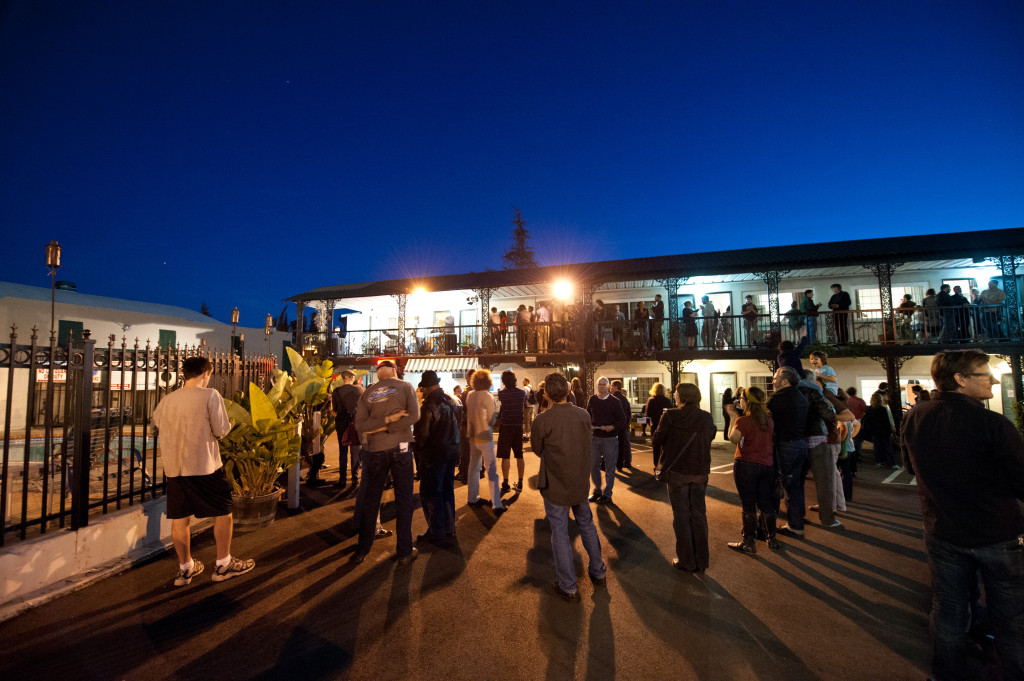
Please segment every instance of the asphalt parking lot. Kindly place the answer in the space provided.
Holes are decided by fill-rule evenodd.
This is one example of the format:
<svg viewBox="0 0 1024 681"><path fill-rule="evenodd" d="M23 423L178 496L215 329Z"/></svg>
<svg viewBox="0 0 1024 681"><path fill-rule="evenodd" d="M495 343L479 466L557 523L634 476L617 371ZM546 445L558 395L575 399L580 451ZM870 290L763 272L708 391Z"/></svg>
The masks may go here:
<svg viewBox="0 0 1024 681"><path fill-rule="evenodd" d="M362 566L348 562L357 540L349 522L355 498L351 487L303 489L302 507L260 531L236 535L233 553L257 559L256 570L230 582L211 583L208 572L183 589L171 585L177 565L171 553L40 607L0 625L4 645L0 673L5 679L480 679L779 679L926 679L928 666L927 614L931 597L917 496L906 475L865 465L841 530L827 531L810 521L805 540L784 538L785 549L770 553L762 542L755 557L739 554L725 547L739 534L740 513L731 475L731 452L724 446L715 447L707 497L711 542L711 567L700 576L671 569L673 536L666 489L652 477L649 447L637 444L633 470L619 474L613 504L594 508L608 574L607 586L595 588L585 577L585 556L577 539L575 548L582 603L565 603L550 590L554 575L549 534L535 480L538 459L526 450L528 488L504 497L509 510L498 518L487 508L467 508L465 486L456 487L458 541L444 548L426 547L410 566L394 562L394 537L379 540ZM212 564L213 540L208 531L195 538L195 555ZM384 525L394 529L393 502L383 508ZM418 509L414 517L413 534L427 529Z"/></svg>

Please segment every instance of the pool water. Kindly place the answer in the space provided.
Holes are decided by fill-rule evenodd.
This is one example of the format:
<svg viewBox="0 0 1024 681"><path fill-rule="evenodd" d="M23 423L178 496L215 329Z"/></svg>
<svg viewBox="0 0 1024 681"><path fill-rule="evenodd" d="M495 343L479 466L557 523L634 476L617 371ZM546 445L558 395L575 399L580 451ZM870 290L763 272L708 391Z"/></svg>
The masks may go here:
<svg viewBox="0 0 1024 681"><path fill-rule="evenodd" d="M44 459L45 438L30 438L29 443L29 462L41 463ZM9 449L9 462L16 464L24 460L25 438L15 439L11 438ZM145 451L152 451L155 439L151 437L144 438L138 435L135 438L135 448L142 451L144 444ZM132 449L130 436L125 436L121 450L125 456L130 455ZM113 452L117 452L119 441L116 435L111 438L110 447ZM53 438L52 448L58 451L63 438L58 436Z"/></svg>

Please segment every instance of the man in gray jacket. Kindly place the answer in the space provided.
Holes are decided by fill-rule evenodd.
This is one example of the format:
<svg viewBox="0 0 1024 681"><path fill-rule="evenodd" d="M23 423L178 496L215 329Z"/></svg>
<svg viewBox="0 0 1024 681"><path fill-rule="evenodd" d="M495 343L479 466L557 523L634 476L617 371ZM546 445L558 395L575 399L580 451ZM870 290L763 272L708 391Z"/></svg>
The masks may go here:
<svg viewBox="0 0 1024 681"><path fill-rule="evenodd" d="M545 377L545 393L554 405L535 419L531 434L531 449L541 458L538 483L550 529L557 579L553 586L554 591L565 600L572 602L580 601L572 555L572 545L568 525L568 510L572 509L589 562L589 575L596 587L605 584L607 568L601 556L601 546L587 498L591 468L591 454L590 447L591 419L586 410L567 404L568 383L560 373L551 373Z"/></svg>
<svg viewBox="0 0 1024 681"><path fill-rule="evenodd" d="M396 518L397 557L400 564L407 564L416 558L418 551L412 544L411 528L413 509L413 461L409 443L413 441L412 427L419 418L419 407L412 385L397 378L396 366L392 360L383 360L377 366L378 381L366 389L359 399L355 419L355 426L363 443L362 463L365 492L360 517L358 547L351 560L355 563L362 563L372 548L380 503L388 473L392 475L397 513Z"/></svg>

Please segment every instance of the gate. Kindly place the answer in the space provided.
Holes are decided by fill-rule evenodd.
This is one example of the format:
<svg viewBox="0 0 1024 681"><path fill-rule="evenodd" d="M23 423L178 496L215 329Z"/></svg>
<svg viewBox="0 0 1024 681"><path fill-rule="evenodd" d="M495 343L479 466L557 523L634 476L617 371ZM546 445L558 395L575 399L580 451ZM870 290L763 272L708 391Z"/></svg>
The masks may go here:
<svg viewBox="0 0 1024 681"><path fill-rule="evenodd" d="M53 527L77 529L88 524L90 515L105 513L161 496L165 488L158 443L149 420L158 400L184 383L180 364L190 356L205 356L214 364L210 386L228 398L247 393L250 381L268 390L278 363L274 357L250 354L243 357L202 345L164 348L150 344L129 346L124 337L118 345L113 336L101 347L86 329L77 345L70 335L63 347L52 337L47 345L39 346L37 328L33 328L28 344L18 344L17 326L12 327L9 344L0 344L0 386L4 400L2 459L0 463L0 545L15 531L22 540L36 527L41 535Z"/></svg>

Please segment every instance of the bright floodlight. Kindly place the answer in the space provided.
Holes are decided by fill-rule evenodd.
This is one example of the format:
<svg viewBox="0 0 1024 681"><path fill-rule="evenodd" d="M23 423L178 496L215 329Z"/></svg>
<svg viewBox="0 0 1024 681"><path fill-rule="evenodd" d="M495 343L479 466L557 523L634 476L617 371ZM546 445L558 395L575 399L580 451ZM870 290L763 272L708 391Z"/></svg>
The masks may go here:
<svg viewBox="0 0 1024 681"><path fill-rule="evenodd" d="M553 290L555 297L561 300L567 300L571 298L573 291L573 286L568 280L559 280L554 283Z"/></svg>

